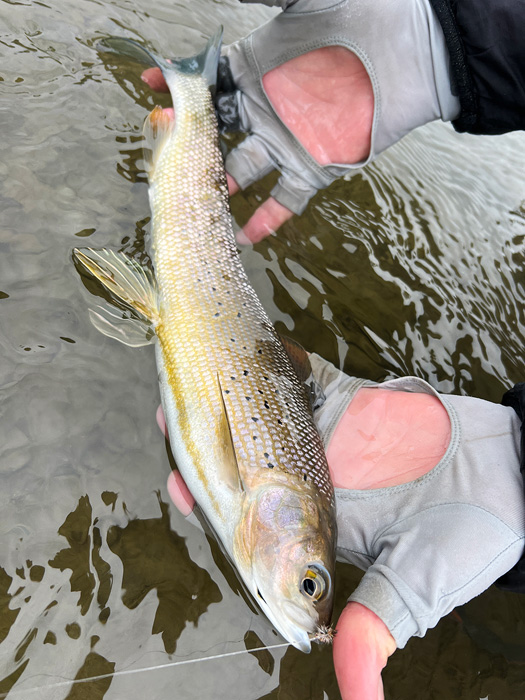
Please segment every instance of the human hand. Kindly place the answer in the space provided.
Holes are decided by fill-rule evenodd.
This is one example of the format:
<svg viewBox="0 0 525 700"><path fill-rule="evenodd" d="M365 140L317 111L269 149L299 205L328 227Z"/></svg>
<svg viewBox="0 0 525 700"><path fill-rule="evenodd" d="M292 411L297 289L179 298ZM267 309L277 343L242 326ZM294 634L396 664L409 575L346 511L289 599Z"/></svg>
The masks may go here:
<svg viewBox="0 0 525 700"><path fill-rule="evenodd" d="M426 0L405 4L373 0L357 3L353 0L335 3L331 0L261 0L264 4L281 6L286 10L244 39L224 48L218 96L216 102L219 120L225 130L249 132L249 136L227 156L226 168L230 176L230 192L243 189L277 168L282 174L270 197L257 209L238 236L239 242L257 242L279 228L293 213L300 214L317 190L327 186L337 178L367 164L379 153L414 128L436 118L450 119L457 115L458 101L451 95L447 66L448 56L439 26ZM154 89L164 88L159 69L150 69L143 74L144 80Z"/></svg>

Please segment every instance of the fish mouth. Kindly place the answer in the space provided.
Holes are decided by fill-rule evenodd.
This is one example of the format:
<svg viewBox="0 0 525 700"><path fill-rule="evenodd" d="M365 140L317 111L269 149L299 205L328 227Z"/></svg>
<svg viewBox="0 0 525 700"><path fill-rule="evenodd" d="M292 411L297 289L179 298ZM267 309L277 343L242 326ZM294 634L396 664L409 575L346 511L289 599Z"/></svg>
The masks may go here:
<svg viewBox="0 0 525 700"><path fill-rule="evenodd" d="M291 601L284 601L280 606L270 607L262 595L258 587L255 585L255 599L262 611L280 634L285 639L293 646L304 653L309 653L311 650L311 637L317 628L317 622L303 609Z"/></svg>

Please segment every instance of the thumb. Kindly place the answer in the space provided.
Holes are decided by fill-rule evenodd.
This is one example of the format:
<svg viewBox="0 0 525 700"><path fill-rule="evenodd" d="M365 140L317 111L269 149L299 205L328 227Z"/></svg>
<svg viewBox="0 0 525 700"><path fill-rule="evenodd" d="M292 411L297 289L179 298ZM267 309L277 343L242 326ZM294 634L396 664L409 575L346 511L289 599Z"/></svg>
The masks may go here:
<svg viewBox="0 0 525 700"><path fill-rule="evenodd" d="M283 170L281 177L271 193L271 197L260 206L237 235L237 240L239 244L256 243L276 231L295 214L302 214L310 199L317 191L316 187L308 183L296 174L289 171Z"/></svg>
<svg viewBox="0 0 525 700"><path fill-rule="evenodd" d="M395 651L396 643L387 627L377 615L361 604L354 602L349 602L343 611L339 619L333 647L334 665L343 700L384 700L381 673L389 656Z"/></svg>
<svg viewBox="0 0 525 700"><path fill-rule="evenodd" d="M289 209L285 207L272 197L270 197L259 207L237 235L237 242L242 245L251 244L255 244L276 231L288 220L295 214Z"/></svg>

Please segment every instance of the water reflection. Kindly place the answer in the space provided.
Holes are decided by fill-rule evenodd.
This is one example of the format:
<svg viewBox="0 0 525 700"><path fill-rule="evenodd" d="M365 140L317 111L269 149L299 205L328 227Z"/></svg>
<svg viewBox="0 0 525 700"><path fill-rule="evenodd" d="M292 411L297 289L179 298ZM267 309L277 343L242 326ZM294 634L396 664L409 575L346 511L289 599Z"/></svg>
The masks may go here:
<svg viewBox="0 0 525 700"><path fill-rule="evenodd" d="M159 602L151 630L152 634L161 634L166 652L170 654L175 652L178 638L189 621L196 627L199 618L208 608L210 604L219 602L222 598L219 588L213 581L207 571L195 565L189 556L184 539L171 530L167 504L158 499L162 517L148 520L133 519L123 528L115 526L108 531L108 546L121 559L123 566L122 586L123 592L122 601L128 608L133 609L140 605L146 596L155 591Z"/></svg>
<svg viewBox="0 0 525 700"><path fill-rule="evenodd" d="M112 682L112 677L106 677L91 682L72 685L71 689L65 697L65 700L101 700L105 697L106 693ZM100 676L105 676L112 673L115 669L115 663L110 662L102 656L91 650L86 657L82 665L75 676L75 681ZM93 645L96 644L97 639L93 638Z"/></svg>

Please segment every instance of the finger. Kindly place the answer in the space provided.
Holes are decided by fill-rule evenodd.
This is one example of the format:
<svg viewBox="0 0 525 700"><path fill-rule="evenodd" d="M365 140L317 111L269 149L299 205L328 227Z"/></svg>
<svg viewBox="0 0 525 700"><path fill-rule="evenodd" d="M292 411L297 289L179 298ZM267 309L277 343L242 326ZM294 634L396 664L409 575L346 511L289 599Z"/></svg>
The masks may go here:
<svg viewBox="0 0 525 700"><path fill-rule="evenodd" d="M169 440L169 436L165 418L162 407L160 404L156 412L156 420L159 427L164 436Z"/></svg>
<svg viewBox="0 0 525 700"><path fill-rule="evenodd" d="M141 77L144 82L153 90L157 92L169 92L169 89L161 71L158 67L147 68L142 74Z"/></svg>
<svg viewBox="0 0 525 700"><path fill-rule="evenodd" d="M174 504L183 516L187 517L192 511L195 504L195 500L191 494L179 472L175 470L170 473L167 483L167 487L169 495Z"/></svg>
<svg viewBox="0 0 525 700"><path fill-rule="evenodd" d="M168 492L174 504L182 514L186 517L192 512L195 501L179 472L175 470L169 474L167 484ZM157 424L167 439L169 439L167 427L163 410L160 404L156 413Z"/></svg>
<svg viewBox="0 0 525 700"><path fill-rule="evenodd" d="M292 211L285 207L272 197L271 197L259 207L237 235L237 242L242 245L257 243L276 231L288 220L294 215Z"/></svg>
<svg viewBox="0 0 525 700"><path fill-rule="evenodd" d="M227 183L228 185L229 195L232 196L240 190L239 186L233 177L228 173L226 173Z"/></svg>

